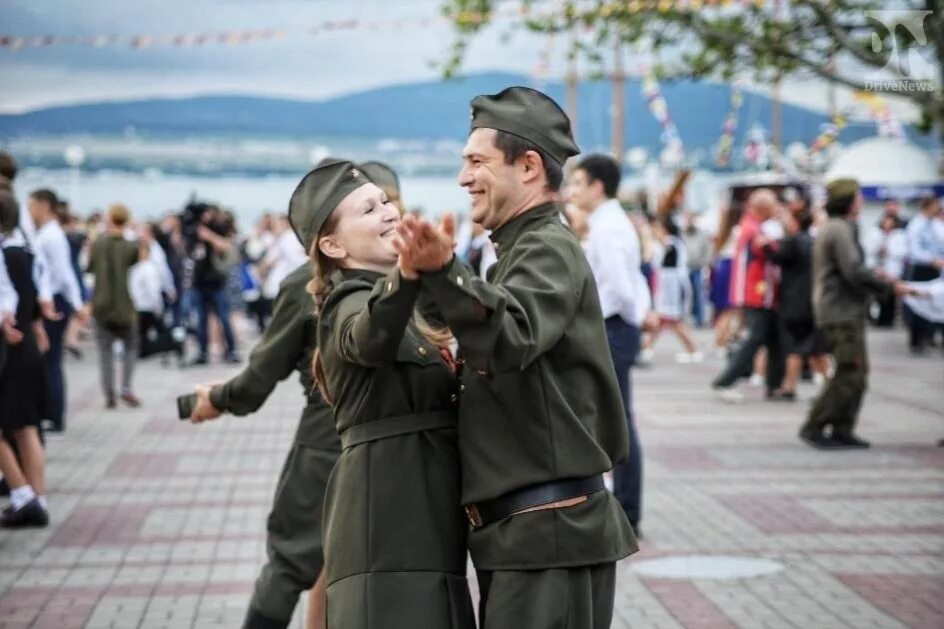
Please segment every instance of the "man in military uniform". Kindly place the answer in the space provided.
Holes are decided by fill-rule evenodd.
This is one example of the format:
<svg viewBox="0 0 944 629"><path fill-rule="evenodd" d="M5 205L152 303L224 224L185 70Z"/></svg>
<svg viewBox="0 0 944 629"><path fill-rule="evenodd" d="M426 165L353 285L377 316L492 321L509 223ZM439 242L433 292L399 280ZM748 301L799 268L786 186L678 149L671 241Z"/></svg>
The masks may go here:
<svg viewBox="0 0 944 629"><path fill-rule="evenodd" d="M524 627L609 628L612 617L615 587L615 562L637 550L633 532L619 503L604 486L602 475L628 455L627 429L593 275L575 235L562 223L557 200L564 160L578 153L566 115L549 97L532 89L515 87L472 100L472 125L458 182L471 193L471 218L490 231L499 259L483 282L453 257L454 224L448 217L439 230L423 220L408 217L400 224L398 249L405 263L420 271L423 285L458 341L464 363L460 401L459 442L463 476L463 500L472 528L468 542L481 587L480 622L485 629L517 629Z"/></svg>
<svg viewBox="0 0 944 629"><path fill-rule="evenodd" d="M882 277L867 268L859 242L856 221L863 203L858 184L854 179L838 179L828 184L826 210L830 218L814 240L813 259L814 286L813 304L816 323L825 332L836 366L835 372L811 407L808 418L800 432L800 440L817 449L868 448L870 444L856 435L854 431L866 388L869 369L865 338L865 327L872 294L889 295L894 292L900 295L917 293L906 284Z"/></svg>

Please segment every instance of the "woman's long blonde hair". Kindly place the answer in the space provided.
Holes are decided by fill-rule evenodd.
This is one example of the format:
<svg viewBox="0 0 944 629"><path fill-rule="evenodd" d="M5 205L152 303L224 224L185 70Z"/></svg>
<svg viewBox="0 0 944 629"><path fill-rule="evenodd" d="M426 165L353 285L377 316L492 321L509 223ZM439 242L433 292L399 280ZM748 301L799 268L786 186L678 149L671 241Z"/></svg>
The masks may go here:
<svg viewBox="0 0 944 629"><path fill-rule="evenodd" d="M313 297L315 305L315 315L320 316L325 301L334 288L332 277L341 267L336 261L323 253L318 246L320 237L333 234L338 226L338 214L333 212L328 218L312 244L309 254L309 259L312 269L312 278L306 288ZM414 310L413 321L419 332L431 343L440 349L449 348L453 338L451 331L445 326L437 326L426 321L418 311ZM333 398L330 394L321 356L321 349L317 346L312 361L312 372L317 386L322 397L329 405L333 405Z"/></svg>

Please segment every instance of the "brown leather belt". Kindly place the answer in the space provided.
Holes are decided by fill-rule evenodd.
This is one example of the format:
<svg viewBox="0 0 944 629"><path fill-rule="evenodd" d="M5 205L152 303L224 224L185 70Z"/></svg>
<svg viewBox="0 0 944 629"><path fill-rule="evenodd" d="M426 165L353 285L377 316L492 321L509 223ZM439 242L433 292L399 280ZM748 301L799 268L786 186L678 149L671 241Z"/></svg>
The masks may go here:
<svg viewBox="0 0 944 629"><path fill-rule="evenodd" d="M538 507L589 495L605 488L602 474L588 477L558 480L534 485L509 492L494 499L464 506L469 523L475 528L480 528L488 524L501 520L517 513Z"/></svg>

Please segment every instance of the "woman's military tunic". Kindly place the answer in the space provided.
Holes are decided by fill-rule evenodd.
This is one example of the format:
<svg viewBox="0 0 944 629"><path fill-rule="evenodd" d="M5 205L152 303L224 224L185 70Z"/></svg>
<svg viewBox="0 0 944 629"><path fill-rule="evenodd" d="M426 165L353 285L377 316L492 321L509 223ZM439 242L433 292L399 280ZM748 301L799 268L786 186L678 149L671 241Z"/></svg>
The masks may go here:
<svg viewBox="0 0 944 629"><path fill-rule="evenodd" d="M475 627L466 578L466 523L460 503L460 474L456 432L458 383L454 372L441 357L439 349L419 332L412 318L420 282L402 279L397 270L386 276L373 272L346 269L334 275L334 287L325 302L319 319L318 339L326 381L333 403L343 451L328 484L324 520L328 626L333 629L462 629Z"/></svg>

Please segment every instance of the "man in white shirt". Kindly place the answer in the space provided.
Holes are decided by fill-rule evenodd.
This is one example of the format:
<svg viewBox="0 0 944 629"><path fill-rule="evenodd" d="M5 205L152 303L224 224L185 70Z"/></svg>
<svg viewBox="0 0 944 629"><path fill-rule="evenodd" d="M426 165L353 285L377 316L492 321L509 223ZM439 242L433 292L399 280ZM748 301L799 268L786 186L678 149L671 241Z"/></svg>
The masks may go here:
<svg viewBox="0 0 944 629"><path fill-rule="evenodd" d="M941 210L939 201L934 197L925 197L919 203L921 212L910 221L906 229L908 248L908 258L910 265L907 279L916 282L923 282L937 279L944 271L944 234L936 226ZM906 309L909 325L909 349L914 354L921 354L934 334L934 324L918 314Z"/></svg>
<svg viewBox="0 0 944 629"><path fill-rule="evenodd" d="M621 176L619 164L609 156L591 155L582 159L569 180L570 201L587 215L587 235L584 241L584 248L597 285L612 358L624 404L630 439L629 458L614 469L614 492L638 536L641 515L642 473L641 449L633 418L631 388L631 373L640 345L640 331L651 305L651 297L647 283L641 271L641 252L639 239L635 229L616 198Z"/></svg>
<svg viewBox="0 0 944 629"><path fill-rule="evenodd" d="M27 205L30 216L37 229L32 245L43 261L50 285L55 308L62 316L56 320L44 319L43 323L49 340L49 349L43 357L46 363L49 391L50 406L46 416L52 423L51 431L62 432L65 426L66 389L62 366L65 330L73 313L82 320L88 318L83 309L83 301L77 278L71 262L71 253L67 238L58 220L55 210L58 205L58 198L50 189L39 189L30 194Z"/></svg>

